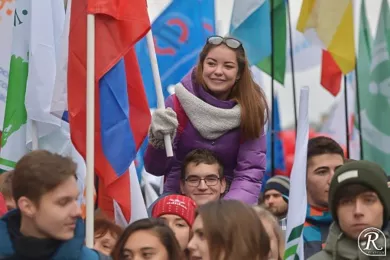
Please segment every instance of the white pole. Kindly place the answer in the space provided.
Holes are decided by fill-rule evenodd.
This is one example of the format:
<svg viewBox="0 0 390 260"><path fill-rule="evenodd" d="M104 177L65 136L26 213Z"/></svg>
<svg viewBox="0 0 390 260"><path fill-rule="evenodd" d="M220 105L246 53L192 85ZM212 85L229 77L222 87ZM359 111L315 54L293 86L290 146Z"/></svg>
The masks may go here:
<svg viewBox="0 0 390 260"><path fill-rule="evenodd" d="M216 29L215 31L217 35L224 36L223 33L223 29L222 25L223 23L221 19L218 19L216 22ZM225 34L228 35L228 33Z"/></svg>
<svg viewBox="0 0 390 260"><path fill-rule="evenodd" d="M155 48L153 38L152 31L151 28L147 34L147 42L149 54L150 59L152 68L154 83L156 91L157 98L158 104L158 108L165 108L164 98L162 88L161 82L161 78L159 72ZM173 156L173 152L172 147L171 138L169 135L165 135L164 140L167 157L171 157Z"/></svg>
<svg viewBox="0 0 390 260"><path fill-rule="evenodd" d="M31 129L32 145L32 150L35 151L33 150L38 150L39 148L38 135L38 131L37 124L35 120L31 120Z"/></svg>
<svg viewBox="0 0 390 260"><path fill-rule="evenodd" d="M87 88L87 98L86 102L87 106L86 110L87 116L86 121L86 164L87 168L86 183L86 246L93 249L94 231L94 126L95 122L94 118L95 102L95 16L88 13L87 18Z"/></svg>

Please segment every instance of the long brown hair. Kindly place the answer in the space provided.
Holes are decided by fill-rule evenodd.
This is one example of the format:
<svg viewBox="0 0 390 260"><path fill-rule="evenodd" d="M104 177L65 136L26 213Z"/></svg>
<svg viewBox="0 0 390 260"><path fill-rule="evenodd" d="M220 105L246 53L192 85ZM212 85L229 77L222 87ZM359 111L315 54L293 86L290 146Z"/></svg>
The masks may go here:
<svg viewBox="0 0 390 260"><path fill-rule="evenodd" d="M250 70L248 61L243 46L236 49L232 49L236 54L238 66L238 71L239 79L233 87L228 98L237 101L241 108L241 131L245 140L257 139L262 134L264 126L268 117L268 107L266 98L264 93L258 84L254 81ZM196 80L198 84L200 84L207 89L202 76L203 72L203 64L209 52L214 48L219 47L211 44L206 44L199 55L199 60L196 69Z"/></svg>
<svg viewBox="0 0 390 260"><path fill-rule="evenodd" d="M130 236L134 233L141 230L152 230L160 240L166 249L168 253L168 260L183 260L183 253L180 248L179 244L172 230L166 225L164 221L160 219L150 218L146 218L134 222L127 227L117 242L111 254L112 260L119 260L123 259L122 252L127 241Z"/></svg>
<svg viewBox="0 0 390 260"><path fill-rule="evenodd" d="M204 232L206 238L209 246L210 254L210 259L220 259L231 260L243 259L260 260L267 259L270 249L270 241L267 233L256 213L250 206L239 201L231 200L219 200L202 205L198 208L197 213L202 219Z"/></svg>

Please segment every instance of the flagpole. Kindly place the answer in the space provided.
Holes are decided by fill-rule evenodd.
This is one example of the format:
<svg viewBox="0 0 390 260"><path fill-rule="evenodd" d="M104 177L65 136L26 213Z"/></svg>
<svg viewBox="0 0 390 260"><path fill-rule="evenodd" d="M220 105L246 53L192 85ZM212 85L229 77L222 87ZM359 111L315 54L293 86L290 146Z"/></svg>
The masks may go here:
<svg viewBox="0 0 390 260"><path fill-rule="evenodd" d="M357 125L358 123L359 135L360 153L360 160L363 160L364 158L363 143L361 121L361 115L360 110L361 112L359 89L358 70L358 63L356 58L355 71L355 75L356 101L356 105L358 120Z"/></svg>
<svg viewBox="0 0 390 260"><path fill-rule="evenodd" d="M38 150L39 148L39 141L37 123L35 120L31 120L31 129L32 145L32 150Z"/></svg>
<svg viewBox="0 0 390 260"><path fill-rule="evenodd" d="M152 29L150 29L146 36L147 40L147 44L149 53L149 57L151 62L152 69L154 82L157 98L158 104L158 108L163 109L165 108L165 105L163 93L161 82L161 79L159 71L156 53L154 43L152 31ZM164 140L166 153L167 157L172 157L173 155L173 151L172 146L171 139L170 135L164 135Z"/></svg>
<svg viewBox="0 0 390 260"><path fill-rule="evenodd" d="M270 14L271 24L271 109L271 161L271 171L270 176L274 176L275 166L275 161L274 163L275 154L274 147L275 139L274 135L275 135L274 104L274 65L275 61L274 46L274 13L273 9L274 5L274 0L270 0L271 16Z"/></svg>
<svg viewBox="0 0 390 260"><path fill-rule="evenodd" d="M91 14L87 14L87 85L87 98L86 102L87 106L86 110L87 114L86 130L86 143L87 147L86 152L86 166L87 170L86 179L86 246L93 249L94 241L94 201L93 197L94 193L94 139L95 113L95 15Z"/></svg>
<svg viewBox="0 0 390 260"><path fill-rule="evenodd" d="M347 82L347 77L348 76L344 75L344 96L345 116L346 134L346 140L347 152L347 156L345 157L349 158L350 157L350 153L349 130L349 124L348 107L348 99Z"/></svg>
<svg viewBox="0 0 390 260"><path fill-rule="evenodd" d="M291 16L290 9L289 0L287 0L286 3L287 12L288 18L289 36L290 46L290 54L291 70L292 78L293 98L294 112L295 132L295 136L297 136L297 106L296 93L295 74L294 63L293 46L292 29L291 20Z"/></svg>

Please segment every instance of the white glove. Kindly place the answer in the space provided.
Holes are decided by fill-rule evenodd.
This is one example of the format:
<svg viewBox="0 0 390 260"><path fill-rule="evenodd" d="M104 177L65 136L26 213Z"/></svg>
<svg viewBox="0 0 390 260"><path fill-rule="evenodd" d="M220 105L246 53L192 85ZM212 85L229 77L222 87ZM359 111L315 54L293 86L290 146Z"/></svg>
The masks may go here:
<svg viewBox="0 0 390 260"><path fill-rule="evenodd" d="M168 134L171 136L171 140L173 141L178 126L178 122L176 113L170 107L165 109L156 109L152 115L152 120L151 125L149 131L149 141L154 147L159 148L165 148L164 141L164 136Z"/></svg>

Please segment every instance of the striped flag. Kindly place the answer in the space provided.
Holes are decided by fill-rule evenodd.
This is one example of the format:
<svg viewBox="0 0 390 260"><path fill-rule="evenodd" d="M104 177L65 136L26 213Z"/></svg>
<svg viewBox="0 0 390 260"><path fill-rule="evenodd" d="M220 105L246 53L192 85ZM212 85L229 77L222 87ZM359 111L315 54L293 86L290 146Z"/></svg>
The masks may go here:
<svg viewBox="0 0 390 260"><path fill-rule="evenodd" d="M96 30L96 59L95 63L96 97L95 109L96 113L95 136L95 169L111 202L107 208L100 208L112 218L114 216L112 199L118 203L127 222L131 220L130 180L129 167L145 137L150 123L150 113L143 87L142 80L135 53L133 47L135 43L145 35L150 28L150 24L145 1L137 0L128 1L124 0L119 0L112 3L105 0L78 0L72 2L69 42L68 73L68 106L72 140L79 152L85 157L86 153L86 58L87 13L95 14Z"/></svg>
<svg viewBox="0 0 390 260"><path fill-rule="evenodd" d="M300 14L297 26L297 30L303 33L313 41L321 44L323 48L329 52L338 66L345 75L355 69L355 51L352 0L303 0Z"/></svg>
<svg viewBox="0 0 390 260"><path fill-rule="evenodd" d="M302 233L306 215L307 204L306 185L307 150L309 134L309 120L308 113L309 93L309 89L306 87L301 89L300 98L298 123L294 162L290 178L290 188L287 220L286 241L286 248L284 258L289 260L304 259L304 255L303 251L304 247Z"/></svg>

